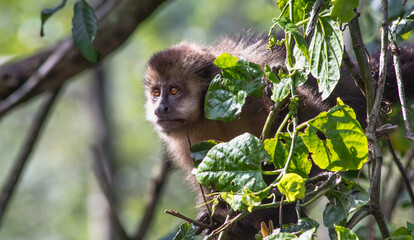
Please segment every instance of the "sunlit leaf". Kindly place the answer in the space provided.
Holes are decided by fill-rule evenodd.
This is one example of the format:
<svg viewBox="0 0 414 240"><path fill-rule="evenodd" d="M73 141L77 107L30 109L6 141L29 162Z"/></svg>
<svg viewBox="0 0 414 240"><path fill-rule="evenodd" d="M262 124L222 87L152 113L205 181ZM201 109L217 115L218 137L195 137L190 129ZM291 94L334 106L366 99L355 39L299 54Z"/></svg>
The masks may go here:
<svg viewBox="0 0 414 240"><path fill-rule="evenodd" d="M358 0L334 0L332 9L331 14L331 18L341 23L349 22L350 21L357 15L354 9L358 8L359 2Z"/></svg>
<svg viewBox="0 0 414 240"><path fill-rule="evenodd" d="M282 169L285 165L289 154L291 142L291 138L288 133L280 133L277 143L275 138L270 139L266 139L264 142L265 148L268 152L271 157L276 169ZM288 172L297 174L306 179L307 178L312 166L312 162L308 158L309 152L301 137L297 136L294 147L291 161L288 167Z"/></svg>
<svg viewBox="0 0 414 240"><path fill-rule="evenodd" d="M318 84L319 90L322 94L323 99L327 98L333 90L340 78L340 67L342 62L343 50L343 35L338 23L329 18L319 18L315 31L310 44L311 65L310 67L312 75L318 80Z"/></svg>
<svg viewBox="0 0 414 240"><path fill-rule="evenodd" d="M222 69L222 76L218 75L214 78L210 84L206 95L204 108L206 118L214 120L227 121L235 121L239 116L247 96L261 97L264 86L263 82L264 74L258 65L247 61L244 57L240 57L236 62L236 58L227 53L223 53L213 62Z"/></svg>
<svg viewBox="0 0 414 240"><path fill-rule="evenodd" d="M357 240L359 239L357 235L354 232L347 228L342 226L335 226L335 230L337 235L337 239L340 240Z"/></svg>
<svg viewBox="0 0 414 240"><path fill-rule="evenodd" d="M351 108L346 105L339 99L337 105L328 112L323 112L309 122L302 138L312 155L312 159L320 168L335 171L357 170L361 168L364 163L368 160L368 150L367 139L363 130L356 118L355 112Z"/></svg>
<svg viewBox="0 0 414 240"><path fill-rule="evenodd" d="M246 133L235 138L229 142L218 144L211 149L195 171L194 172L197 179L203 186L225 192L238 192L245 188L255 192L262 190L267 186L262 177L261 170L261 161L269 158L269 156L260 140L249 133Z"/></svg>
<svg viewBox="0 0 414 240"><path fill-rule="evenodd" d="M286 201L291 202L301 199L305 197L305 192L306 190L303 178L297 174L293 173L289 173L285 174L277 185L277 186L281 193L285 195L286 197Z"/></svg>

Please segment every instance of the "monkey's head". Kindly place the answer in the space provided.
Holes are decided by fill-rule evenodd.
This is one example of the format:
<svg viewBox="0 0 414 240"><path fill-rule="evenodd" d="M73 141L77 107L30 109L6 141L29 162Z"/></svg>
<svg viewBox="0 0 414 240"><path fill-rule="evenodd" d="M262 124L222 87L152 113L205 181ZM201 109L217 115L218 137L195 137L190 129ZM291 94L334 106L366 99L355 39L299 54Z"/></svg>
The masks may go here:
<svg viewBox="0 0 414 240"><path fill-rule="evenodd" d="M208 49L185 43L183 43L157 53L150 59L147 65L144 82L146 91L146 114L147 120L151 122L157 131L169 134L173 131L177 131L183 129L188 125L195 123L204 117L204 113L203 109L204 103L204 98L210 82L219 70L213 63L215 57L209 53Z"/></svg>

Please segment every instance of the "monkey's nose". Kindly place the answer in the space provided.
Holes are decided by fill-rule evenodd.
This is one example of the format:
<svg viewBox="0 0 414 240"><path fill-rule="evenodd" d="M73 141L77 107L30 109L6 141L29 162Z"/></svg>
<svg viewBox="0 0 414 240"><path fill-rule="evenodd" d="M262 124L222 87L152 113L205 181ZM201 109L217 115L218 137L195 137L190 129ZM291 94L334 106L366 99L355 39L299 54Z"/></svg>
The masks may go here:
<svg viewBox="0 0 414 240"><path fill-rule="evenodd" d="M154 112L157 117L160 117L161 116L169 113L169 108L167 106L161 105L154 111L156 112Z"/></svg>

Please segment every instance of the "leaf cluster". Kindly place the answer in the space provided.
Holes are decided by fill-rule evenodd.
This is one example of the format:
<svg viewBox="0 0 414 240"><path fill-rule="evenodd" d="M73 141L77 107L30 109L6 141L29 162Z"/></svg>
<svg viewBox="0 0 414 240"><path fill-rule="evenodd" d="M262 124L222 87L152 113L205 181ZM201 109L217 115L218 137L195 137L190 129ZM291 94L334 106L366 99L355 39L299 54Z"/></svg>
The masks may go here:
<svg viewBox="0 0 414 240"><path fill-rule="evenodd" d="M284 45L286 49L286 71L272 72L271 67L266 64L262 70L259 65L250 62L242 56L236 57L226 53L219 55L213 63L223 71L211 81L205 100L205 116L210 119L224 121L233 121L238 119L247 96L261 97L265 85L272 82L272 91L271 100L277 105L289 101L289 112L273 137L266 139L260 139L248 133L244 133L228 142L218 143L213 141L198 143L191 148L192 154L196 162L193 172L200 184L212 190L213 205L224 200L236 212L252 212L259 209L274 208L289 203L296 202L298 210L309 205L324 196L328 201L323 214L323 224L328 227L330 239L358 239L355 233L345 227L350 216L369 202L369 194L353 181L342 176L340 172L360 169L368 160L368 141L364 131L357 120L353 109L346 105L338 97L336 106L308 121L298 124L297 119L298 98L294 95L296 88L306 82L309 74L316 78L322 99L327 98L332 92L340 78L340 69L344 52L343 35L340 24L351 21L356 15L354 9L359 5L357 0L337 0L325 1L318 7L318 1L292 0L280 0L276 3L281 11L280 16L273 19L273 24L270 28L267 47L271 50L275 45ZM313 220L306 218L301 219L298 213L299 223L275 229L259 232L257 239L311 239L319 225ZM397 34L402 35L409 33L412 16L412 11L407 14L404 21L398 21L401 28ZM408 223L408 228L402 228L395 232L395 236L412 234L412 224ZM285 39L279 40L271 34L277 26L285 32ZM310 174L313 163L323 172L316 176ZM263 180L265 175L274 175L274 181L268 184ZM272 165L273 171L264 170L264 165ZM273 126L264 125L264 132Z"/></svg>

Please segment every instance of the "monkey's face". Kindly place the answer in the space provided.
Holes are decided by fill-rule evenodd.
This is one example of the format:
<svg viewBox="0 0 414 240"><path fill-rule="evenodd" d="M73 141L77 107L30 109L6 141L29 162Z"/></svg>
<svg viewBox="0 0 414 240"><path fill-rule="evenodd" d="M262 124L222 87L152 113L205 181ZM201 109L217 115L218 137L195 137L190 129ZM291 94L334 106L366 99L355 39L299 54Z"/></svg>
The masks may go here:
<svg viewBox="0 0 414 240"><path fill-rule="evenodd" d="M147 99L146 108L147 112L146 118L153 124L157 131L168 133L182 129L185 129L186 125L197 121L203 116L202 105L203 98L196 88L191 87L191 81L187 81L184 83L178 79L162 79L156 80L148 81L146 88L146 95Z"/></svg>

